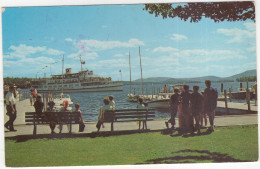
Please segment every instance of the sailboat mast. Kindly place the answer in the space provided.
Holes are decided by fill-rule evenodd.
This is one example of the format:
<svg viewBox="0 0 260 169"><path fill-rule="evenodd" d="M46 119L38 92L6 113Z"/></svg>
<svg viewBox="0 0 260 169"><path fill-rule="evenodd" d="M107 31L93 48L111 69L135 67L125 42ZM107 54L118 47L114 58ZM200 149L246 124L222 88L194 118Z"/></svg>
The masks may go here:
<svg viewBox="0 0 260 169"><path fill-rule="evenodd" d="M130 95L132 93L131 90L131 63L130 54L130 50L129 53L129 65L130 79Z"/></svg>
<svg viewBox="0 0 260 169"><path fill-rule="evenodd" d="M63 54L62 65L62 84L61 93L63 93L63 81L64 71L63 73L64 69L64 56Z"/></svg>
<svg viewBox="0 0 260 169"><path fill-rule="evenodd" d="M142 96L144 92L143 89L143 80L142 73L142 69L141 56L140 51L140 47L139 45L139 50L140 64L141 75L141 79L142 91Z"/></svg>

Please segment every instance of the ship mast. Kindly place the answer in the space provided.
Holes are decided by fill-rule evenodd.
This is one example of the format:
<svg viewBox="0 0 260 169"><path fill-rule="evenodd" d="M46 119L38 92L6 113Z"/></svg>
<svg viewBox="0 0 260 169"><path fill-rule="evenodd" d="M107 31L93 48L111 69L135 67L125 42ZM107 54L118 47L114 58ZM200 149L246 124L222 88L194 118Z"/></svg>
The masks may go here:
<svg viewBox="0 0 260 169"><path fill-rule="evenodd" d="M84 62L82 62L81 55L78 57L80 57L81 67L81 71L83 71L83 69L82 65L86 63Z"/></svg>
<svg viewBox="0 0 260 169"><path fill-rule="evenodd" d="M130 54L130 50L129 53L129 65L130 79L130 95L132 93L131 90L131 63Z"/></svg>
<svg viewBox="0 0 260 169"><path fill-rule="evenodd" d="M63 75L64 67L64 56L63 54L62 65L62 85L61 92L63 95L63 79L64 73Z"/></svg>
<svg viewBox="0 0 260 169"><path fill-rule="evenodd" d="M143 87L143 83L142 70L141 57L140 51L140 47L139 45L139 50L140 64L141 75L141 79L142 91L142 96L144 94Z"/></svg>

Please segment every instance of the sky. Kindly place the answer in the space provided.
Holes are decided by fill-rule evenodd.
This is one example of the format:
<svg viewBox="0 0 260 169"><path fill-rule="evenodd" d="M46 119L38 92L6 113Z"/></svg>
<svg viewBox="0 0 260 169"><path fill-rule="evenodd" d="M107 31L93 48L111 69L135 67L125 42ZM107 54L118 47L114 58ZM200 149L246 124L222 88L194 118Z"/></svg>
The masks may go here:
<svg viewBox="0 0 260 169"><path fill-rule="evenodd" d="M120 80L122 71L122 78L125 82L129 80L129 52L131 57L131 67L132 81L141 77L140 69L139 48L142 59L142 66L143 78L156 77L164 77L183 78L207 76L213 76L226 77L243 72L247 70L256 69L256 24L250 20L241 22L224 22L216 23L212 20L203 18L200 22L196 23L185 22L177 18L162 19L162 17L156 17L143 10L144 5L140 4L138 5L103 5L81 6L37 7L12 7L6 8L2 13L3 63L3 77L40 77L53 75L62 73L62 58L64 54L64 68L72 68L72 73L77 73L81 68L79 55L85 62L84 69L93 70L95 74L104 77L112 77L113 80Z"/></svg>

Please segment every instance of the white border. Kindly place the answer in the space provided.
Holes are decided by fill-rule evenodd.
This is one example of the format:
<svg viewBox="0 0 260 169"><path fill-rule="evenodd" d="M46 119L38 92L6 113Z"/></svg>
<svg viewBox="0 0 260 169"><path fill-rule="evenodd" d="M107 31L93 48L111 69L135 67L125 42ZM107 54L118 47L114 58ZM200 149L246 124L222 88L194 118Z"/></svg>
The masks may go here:
<svg viewBox="0 0 260 169"><path fill-rule="evenodd" d="M130 1L118 0L62 0L0 0L0 8L5 7L19 7L32 6L30 7L37 6L68 6L91 5L95 5L118 4L134 4L155 3L164 3L195 2L208 2L212 1L217 2L224 1L222 0L132 0ZM116 168L120 169L122 168L126 169L139 168L145 169L146 168L174 168L178 169L187 168L215 168L228 169L232 168L239 169L243 169L247 168L254 169L260 169L260 163L258 159L258 162L238 163L217 163L201 164L203 163L197 164L173 164L165 165L167 164L153 165L134 165L100 166L93 166L71 167L61 167L64 168L72 168L70 169L79 168L98 168L96 169L103 168ZM2 100L3 96L2 87L0 90L0 112L2 112L0 120L0 167L5 169L4 152L4 131L3 126L4 122L3 117L3 105ZM3 86L3 63L2 56L3 58L2 39L2 14L1 12L0 21L1 25L0 30L1 34L0 35L0 50L1 54L0 65L2 71L0 71L0 86ZM260 30L259 23L259 3L255 0L256 8L256 30L258 30ZM258 31L256 33L257 39L256 48L259 49L259 35ZM257 68L259 65L259 55L257 50ZM257 72L257 76L260 80L260 71L258 67ZM44 167L44 169L53 168L59 168L57 167ZM260 138L259 129L258 131L258 143ZM240 0L224 0L227 1L242 1ZM258 92L260 87L258 86ZM43 168L42 166L37 168ZM251 1L249 0L243 0L246 1ZM259 106L259 99L258 104Z"/></svg>

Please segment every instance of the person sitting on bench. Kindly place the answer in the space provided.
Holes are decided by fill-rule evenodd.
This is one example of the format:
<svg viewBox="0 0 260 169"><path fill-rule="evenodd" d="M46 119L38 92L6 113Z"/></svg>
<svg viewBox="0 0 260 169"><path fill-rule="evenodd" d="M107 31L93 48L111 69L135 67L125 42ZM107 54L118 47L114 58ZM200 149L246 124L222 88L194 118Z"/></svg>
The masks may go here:
<svg viewBox="0 0 260 169"><path fill-rule="evenodd" d="M98 122L96 126L98 130L98 133L102 124L103 128L104 128L103 121L104 123L104 114L106 110L112 110L111 106L109 105L109 101L110 102L108 98L104 98L103 100L104 104L105 105L100 108L100 110L98 120Z"/></svg>

